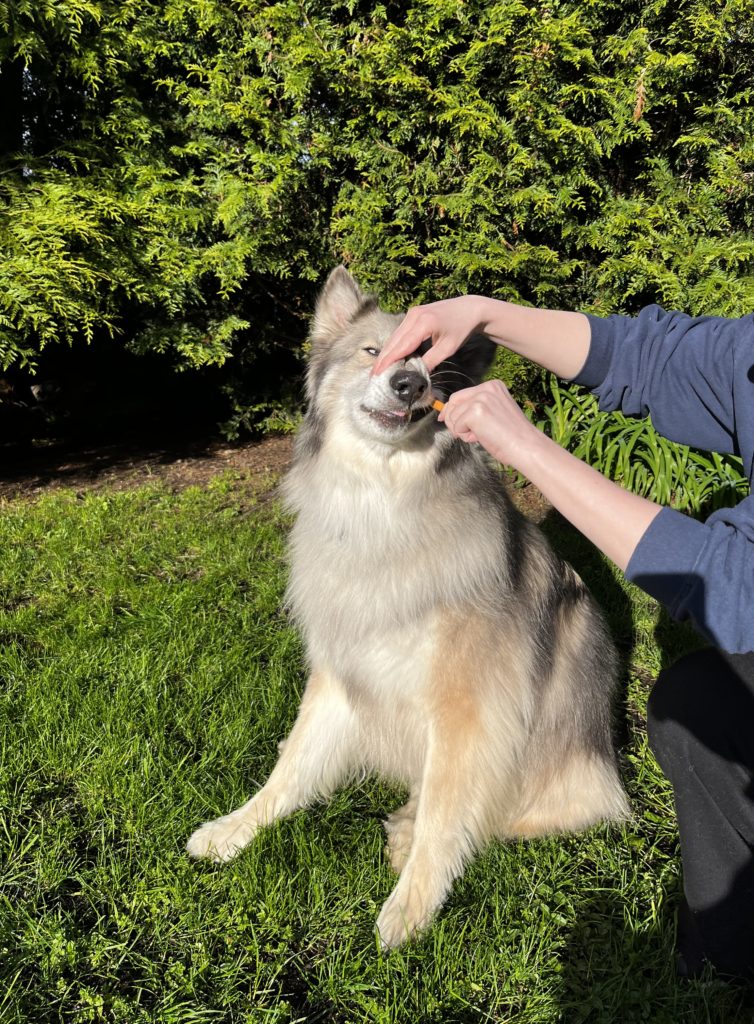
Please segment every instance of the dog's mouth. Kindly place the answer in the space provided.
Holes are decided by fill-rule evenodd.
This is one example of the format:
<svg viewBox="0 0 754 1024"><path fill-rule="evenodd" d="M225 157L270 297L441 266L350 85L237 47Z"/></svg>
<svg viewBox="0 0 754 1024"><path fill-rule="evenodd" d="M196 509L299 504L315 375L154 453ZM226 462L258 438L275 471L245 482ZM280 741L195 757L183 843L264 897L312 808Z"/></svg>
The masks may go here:
<svg viewBox="0 0 754 1024"><path fill-rule="evenodd" d="M372 409L362 404L361 409L381 426L389 430L396 430L409 424L417 422L427 416L431 410L431 406L416 407L409 409Z"/></svg>

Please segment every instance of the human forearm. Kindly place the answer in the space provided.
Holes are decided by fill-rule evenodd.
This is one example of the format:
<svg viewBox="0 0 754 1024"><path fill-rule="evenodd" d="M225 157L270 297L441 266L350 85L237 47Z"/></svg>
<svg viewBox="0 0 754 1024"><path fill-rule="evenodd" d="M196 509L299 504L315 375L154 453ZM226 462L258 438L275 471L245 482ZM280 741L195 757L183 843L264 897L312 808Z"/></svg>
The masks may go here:
<svg viewBox="0 0 754 1024"><path fill-rule="evenodd" d="M450 359L464 341L474 333L485 333L498 343L566 378L575 377L583 367L590 349L591 328L587 317L579 313L532 308L481 296L463 296L411 308L402 322L385 345L373 368L374 373L384 372L392 363L415 352L425 340L430 339L433 345L422 357L430 371L444 360Z"/></svg>
<svg viewBox="0 0 754 1024"><path fill-rule="evenodd" d="M479 316L481 329L498 343L512 351L552 371L562 378L571 378L577 375L585 363L589 350L591 333L589 321L582 313L526 307L503 301L481 297L474 297L479 304Z"/></svg>
<svg viewBox="0 0 754 1024"><path fill-rule="evenodd" d="M566 451L536 428L524 415L500 381L489 381L481 385L457 393L450 398L439 418L454 435L468 442L479 442L497 460L518 470L537 486L553 505L624 571L644 532L661 510L661 506L627 492Z"/></svg>
<svg viewBox="0 0 754 1024"><path fill-rule="evenodd" d="M518 461L517 468L541 491L554 507L621 569L625 570L640 540L662 508L657 504L626 491L568 452L541 433L538 439L533 439L527 450Z"/></svg>

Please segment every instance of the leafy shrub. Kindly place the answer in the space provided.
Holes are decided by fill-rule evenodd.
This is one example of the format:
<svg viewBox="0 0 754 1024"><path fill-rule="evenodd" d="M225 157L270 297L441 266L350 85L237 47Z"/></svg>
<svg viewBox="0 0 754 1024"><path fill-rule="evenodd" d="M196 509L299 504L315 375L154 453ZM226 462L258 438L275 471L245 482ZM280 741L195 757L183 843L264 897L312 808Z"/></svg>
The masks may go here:
<svg viewBox="0 0 754 1024"><path fill-rule="evenodd" d="M696 312L740 315L754 306L754 103L754 25L748 0L691 0L683 5L545 0L415 0L401 4L368 0L174 0L170 3L100 0L3 0L0 4L0 100L8 113L0 132L0 360L5 365L35 360L45 344L117 333L133 350L166 352L181 366L233 363L238 425L283 402L278 382L291 376L290 354L299 351L316 287L333 264L343 261L392 308L465 291L604 314L635 311L650 300ZM540 387L538 374L509 365L518 398Z"/></svg>
<svg viewBox="0 0 754 1024"><path fill-rule="evenodd" d="M560 444L632 492L691 514L707 514L718 508L733 505L748 493L748 482L740 459L733 456L701 452L667 440L656 433L649 421L629 419L621 414L600 412L594 396L563 387L553 380L550 384L550 401L544 406L538 426Z"/></svg>

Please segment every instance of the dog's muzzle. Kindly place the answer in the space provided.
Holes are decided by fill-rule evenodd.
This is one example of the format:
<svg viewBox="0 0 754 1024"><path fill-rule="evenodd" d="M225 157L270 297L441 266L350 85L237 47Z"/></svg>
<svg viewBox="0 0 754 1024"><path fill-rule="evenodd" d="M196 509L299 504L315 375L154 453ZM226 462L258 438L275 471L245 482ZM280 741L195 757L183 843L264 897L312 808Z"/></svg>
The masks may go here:
<svg viewBox="0 0 754 1024"><path fill-rule="evenodd" d="M392 390L409 408L425 395L429 386L424 376L414 370L401 369L391 377L389 383Z"/></svg>

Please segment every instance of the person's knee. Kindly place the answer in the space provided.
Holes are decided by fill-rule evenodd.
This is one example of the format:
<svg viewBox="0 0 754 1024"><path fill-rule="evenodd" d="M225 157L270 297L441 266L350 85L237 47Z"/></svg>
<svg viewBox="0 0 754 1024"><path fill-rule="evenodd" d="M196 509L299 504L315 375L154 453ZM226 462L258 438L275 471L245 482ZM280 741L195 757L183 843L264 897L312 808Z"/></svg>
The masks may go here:
<svg viewBox="0 0 754 1024"><path fill-rule="evenodd" d="M686 655L660 673L648 700L647 719L648 735L650 746L666 775L672 778L674 765L681 760L686 766L693 757L693 748L705 742L705 734L714 724L714 679L720 664L719 654L712 649Z"/></svg>

